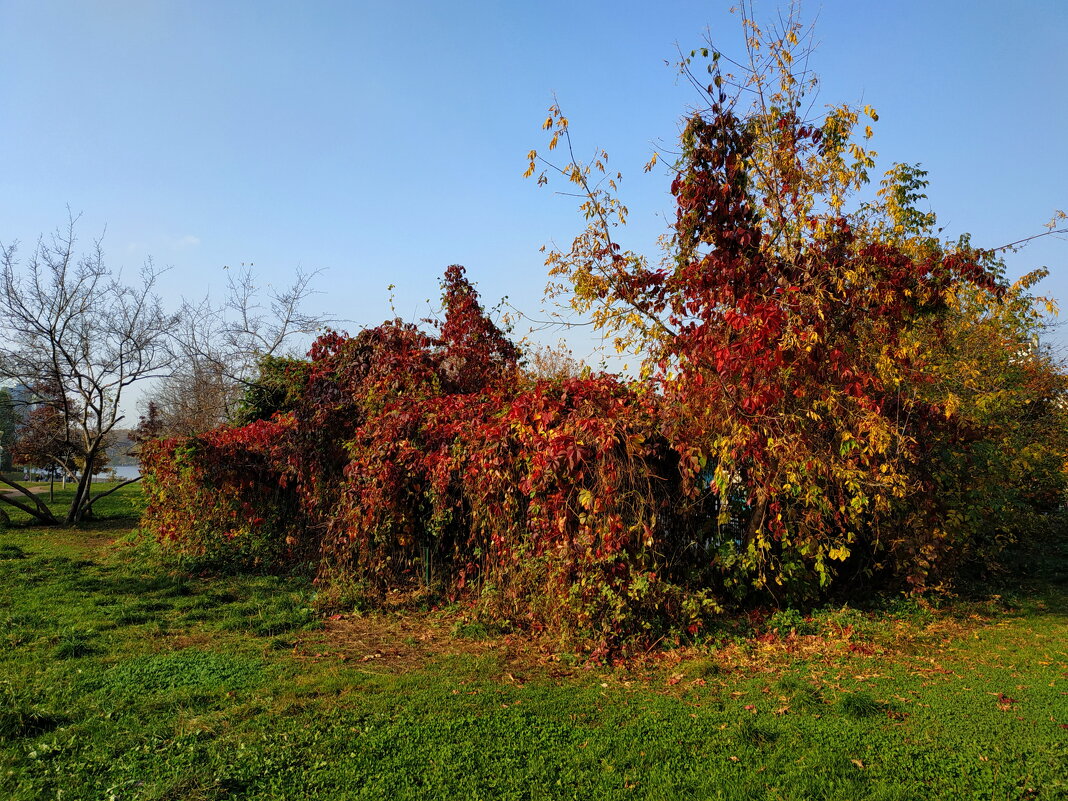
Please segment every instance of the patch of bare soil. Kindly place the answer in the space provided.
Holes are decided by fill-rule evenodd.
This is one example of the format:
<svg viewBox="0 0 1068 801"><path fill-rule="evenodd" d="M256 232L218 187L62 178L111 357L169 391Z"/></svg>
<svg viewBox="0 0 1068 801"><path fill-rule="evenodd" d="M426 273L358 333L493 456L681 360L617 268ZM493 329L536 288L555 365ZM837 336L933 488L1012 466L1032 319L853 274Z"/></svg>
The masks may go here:
<svg viewBox="0 0 1068 801"><path fill-rule="evenodd" d="M495 655L504 680L521 684L530 673L554 679L572 675L573 669L560 663L552 644L526 634L511 634L502 636L468 637L457 632L464 624L463 617L426 614L388 615L375 614L332 615L325 620L323 629L302 635L295 644L293 654L297 659L345 661L371 673L397 674L419 669L436 659L459 655Z"/></svg>

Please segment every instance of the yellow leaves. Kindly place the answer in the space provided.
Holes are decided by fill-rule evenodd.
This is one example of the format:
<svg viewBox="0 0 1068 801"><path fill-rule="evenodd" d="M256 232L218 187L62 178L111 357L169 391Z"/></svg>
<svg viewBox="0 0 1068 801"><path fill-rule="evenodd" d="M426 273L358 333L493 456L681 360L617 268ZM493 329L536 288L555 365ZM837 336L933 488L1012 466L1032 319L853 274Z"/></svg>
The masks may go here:
<svg viewBox="0 0 1068 801"><path fill-rule="evenodd" d="M651 171L658 162L658 154L655 150L650 159L644 166L643 170L647 173Z"/></svg>
<svg viewBox="0 0 1068 801"><path fill-rule="evenodd" d="M559 132L555 132L549 142L549 150L554 150L557 146L559 142Z"/></svg>
<svg viewBox="0 0 1068 801"><path fill-rule="evenodd" d="M849 557L851 552L849 548L844 545L839 545L837 546L833 546L828 549L828 557L833 560L840 561L845 561Z"/></svg>
<svg viewBox="0 0 1068 801"><path fill-rule="evenodd" d="M532 149L527 155L528 160L529 162L527 170L523 174L524 179L532 176L536 169L536 162L538 155L536 150Z"/></svg>
<svg viewBox="0 0 1068 801"><path fill-rule="evenodd" d="M542 130L550 130L555 126L558 131L566 131L568 124L567 118L563 116L558 104L554 103L548 110L548 115L542 125Z"/></svg>
<svg viewBox="0 0 1068 801"><path fill-rule="evenodd" d="M952 417L960 410L961 404L960 398L954 393L948 393L944 402L944 416L948 419Z"/></svg>

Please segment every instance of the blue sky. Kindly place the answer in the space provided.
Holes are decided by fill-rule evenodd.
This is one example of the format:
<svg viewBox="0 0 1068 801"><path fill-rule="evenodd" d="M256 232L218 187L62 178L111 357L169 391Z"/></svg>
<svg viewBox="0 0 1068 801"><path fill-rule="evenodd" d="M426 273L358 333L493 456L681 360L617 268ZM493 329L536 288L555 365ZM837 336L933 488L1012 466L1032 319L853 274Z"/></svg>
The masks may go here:
<svg viewBox="0 0 1068 801"><path fill-rule="evenodd" d="M741 29L727 2L308 2L163 0L0 0L0 241L31 241L64 219L67 206L84 213L81 232L86 241L106 229L104 244L111 265L133 271L148 257L171 268L160 287L168 301L223 291L226 266L250 261L264 282L286 284L296 268L323 269L313 306L357 329L390 316L388 284L396 284L396 311L410 320L424 316L445 265L462 262L490 304L504 295L525 311L536 314L546 279L541 245L568 241L581 226L573 202L522 178L527 150L545 146L540 124L555 92L582 150L604 147L624 175L623 192L634 221L624 244L651 252L671 207L665 171L640 171L653 149L672 143L680 116L696 98L665 62L702 43L706 28L726 52L737 52ZM874 141L882 169L895 161L919 162L929 171L931 203L948 235L971 231L977 244L993 247L1040 231L1056 208L1068 209L1068 103L1068 1L999 2L826 0L804 4L804 16L817 19L814 67L823 77L822 101L870 103L881 113ZM1009 258L1013 274L1044 264L1054 271L1044 290L1068 302L1068 241L1048 238ZM575 352L586 356L592 345L584 334L574 334ZM775 3L757 2L757 17L775 13Z"/></svg>

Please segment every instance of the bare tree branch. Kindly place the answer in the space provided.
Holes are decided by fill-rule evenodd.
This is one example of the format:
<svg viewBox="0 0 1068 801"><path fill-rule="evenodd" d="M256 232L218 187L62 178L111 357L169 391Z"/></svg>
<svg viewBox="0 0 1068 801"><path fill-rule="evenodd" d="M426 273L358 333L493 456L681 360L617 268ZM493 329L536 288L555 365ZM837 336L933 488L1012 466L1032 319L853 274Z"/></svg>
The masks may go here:
<svg viewBox="0 0 1068 801"><path fill-rule="evenodd" d="M291 285L279 290L269 286L265 290L258 286L250 265L230 274L227 296L221 305L207 297L197 302L186 301L183 305L180 324L173 334L172 341L178 359L172 374L159 384L151 399L160 420L161 431L174 435L189 435L213 428L231 418L246 388L255 383L262 358L273 356L289 355L293 349L335 321L326 316L308 313L303 307L314 293L312 282L320 273L298 271Z"/></svg>
<svg viewBox="0 0 1068 801"><path fill-rule="evenodd" d="M77 446L82 463L74 498L66 517L68 523L78 522L90 513L91 475L103 456L108 435L122 419L121 404L125 390L135 382L169 373L173 360L169 337L179 318L165 312L153 291L159 272L150 261L143 267L138 281L128 283L106 266L100 239L93 241L85 252L78 256L76 230L79 216L69 213L67 222L49 237L41 237L24 263L19 262L17 244L0 245L0 378L28 387L44 385L50 389L44 402L53 406L63 419L65 447Z"/></svg>

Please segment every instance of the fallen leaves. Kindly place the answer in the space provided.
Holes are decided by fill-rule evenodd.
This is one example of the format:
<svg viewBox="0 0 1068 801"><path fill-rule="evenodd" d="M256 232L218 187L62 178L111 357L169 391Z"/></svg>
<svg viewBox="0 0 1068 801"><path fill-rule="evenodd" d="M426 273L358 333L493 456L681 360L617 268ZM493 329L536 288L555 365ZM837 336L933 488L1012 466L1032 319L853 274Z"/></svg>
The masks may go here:
<svg viewBox="0 0 1068 801"><path fill-rule="evenodd" d="M1010 697L1002 693L997 693L997 707L1003 711L1008 711L1017 703L1016 699Z"/></svg>

